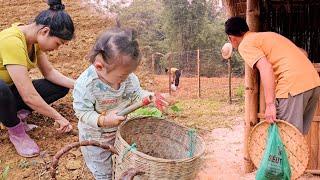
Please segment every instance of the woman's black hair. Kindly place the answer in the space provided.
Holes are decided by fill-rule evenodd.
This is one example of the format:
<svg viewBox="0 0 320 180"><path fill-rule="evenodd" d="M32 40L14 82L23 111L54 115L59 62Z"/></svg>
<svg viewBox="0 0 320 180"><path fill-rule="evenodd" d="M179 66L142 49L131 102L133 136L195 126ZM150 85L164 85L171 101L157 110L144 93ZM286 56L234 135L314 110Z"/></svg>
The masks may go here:
<svg viewBox="0 0 320 180"><path fill-rule="evenodd" d="M136 31L132 29L127 28L127 29L116 27L105 32L97 39L95 44L91 51L90 56L89 54L90 62L94 63L95 59L98 54L101 54L104 60L108 65L117 64L126 64L130 63L130 64L134 63L134 64L138 65L140 61L140 51L138 42L136 39ZM131 60L131 62L121 62L117 57L120 55L129 56ZM116 63L115 60L119 60Z"/></svg>
<svg viewBox="0 0 320 180"><path fill-rule="evenodd" d="M49 34L56 37L60 38L64 40L71 40L74 36L74 25L72 20L68 13L64 11L65 7L61 2L61 0L48 0L47 2L50 8L39 13L37 17L35 19L36 24L38 25L42 25L46 26L50 28L50 30Z"/></svg>
<svg viewBox="0 0 320 180"><path fill-rule="evenodd" d="M249 28L245 20L246 19L244 19L240 17L230 17L225 23L225 33L228 35L239 36L237 37L243 36L248 30L249 32Z"/></svg>

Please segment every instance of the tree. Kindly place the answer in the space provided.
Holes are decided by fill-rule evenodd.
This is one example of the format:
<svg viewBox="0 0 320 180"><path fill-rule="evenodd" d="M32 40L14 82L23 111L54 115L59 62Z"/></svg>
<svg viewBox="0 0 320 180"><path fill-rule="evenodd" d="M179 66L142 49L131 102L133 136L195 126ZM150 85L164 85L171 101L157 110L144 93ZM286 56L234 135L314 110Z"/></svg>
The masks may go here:
<svg viewBox="0 0 320 180"><path fill-rule="evenodd" d="M187 0L163 0L164 6L165 7L163 12L164 22L164 29L166 34L166 38L169 45L174 51L187 51L199 48L198 47L200 42L204 24L205 24L207 11L206 10L206 0L198 0L190 2Z"/></svg>
<svg viewBox="0 0 320 180"><path fill-rule="evenodd" d="M161 45L165 38L165 35L162 29L161 18L161 13L163 8L162 3L155 0L134 0L129 7L119 9L119 18L122 25L127 27L131 27L137 30L140 44L141 47L148 47L154 51L165 52L166 48Z"/></svg>
<svg viewBox="0 0 320 180"><path fill-rule="evenodd" d="M177 67L183 69L191 75L196 72L196 61L197 56L196 51L200 47L200 52L202 68L202 75L207 76L216 76L223 75L227 64L221 59L220 49L227 40L224 30L224 22L226 18L223 10L218 12L219 8L215 8L218 0L164 0L160 1L156 0L133 0L130 6L126 7L118 8L117 12L122 26L127 26L137 29L138 35L139 43L143 52L146 64L151 65L151 54L157 52L164 54L171 52L178 52L173 55L173 60L172 64ZM242 69L242 65L237 56L233 57L233 68L237 70L237 74L241 74ZM159 66L163 68L168 66L166 56L159 61ZM161 58L157 56L156 58Z"/></svg>

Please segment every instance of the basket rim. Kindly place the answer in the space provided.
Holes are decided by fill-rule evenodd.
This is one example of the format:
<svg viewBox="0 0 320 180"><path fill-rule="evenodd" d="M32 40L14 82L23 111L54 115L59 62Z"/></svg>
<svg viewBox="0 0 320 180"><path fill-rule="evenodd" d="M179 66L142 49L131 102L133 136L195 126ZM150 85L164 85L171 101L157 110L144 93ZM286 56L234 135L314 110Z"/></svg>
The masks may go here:
<svg viewBox="0 0 320 180"><path fill-rule="evenodd" d="M149 160L164 163L168 163L172 162L176 163L183 162L189 162L199 158L205 153L206 147L205 143L202 137L197 134L196 136L201 142L201 144L203 148L196 154L192 157L191 158L175 159L167 159L154 157L146 154L137 150L135 151L131 151L131 153L132 153L139 156L143 158L147 158ZM130 148L130 146L122 137L120 133L121 129L127 122L136 120L141 119L152 118L156 120L158 120L165 121L169 123L173 123L178 126L184 129L191 129L187 127L179 124L175 122L167 120L167 119L149 116L146 117L135 117L131 119L125 120L127 121L122 122L118 128L118 130L116 133L116 135L126 148Z"/></svg>
<svg viewBox="0 0 320 180"><path fill-rule="evenodd" d="M250 150L250 146L252 140L253 142L253 132L263 124L269 123L265 120L262 120L253 127L250 133L250 135L248 145L249 150ZM279 123L281 123L287 125L289 127L294 129L299 135L303 137L303 134L292 124L284 120L278 119L274 122ZM302 138L302 142L305 144L308 149L307 153L306 151L306 156L308 159L309 162L310 154L310 149L309 149L305 138ZM249 152L249 156L251 160L252 158L252 153ZM296 179L303 175L303 174L298 175L294 178ZM252 161L255 167L258 168L259 166L258 164L258 166ZM307 167L305 167L305 171L307 168ZM306 165L308 166L308 164Z"/></svg>
<svg viewBox="0 0 320 180"><path fill-rule="evenodd" d="M277 123L283 123L289 126L291 126L289 127L296 129L294 130L298 132L302 135L300 136L304 136L302 134L295 126L288 122L284 120L278 119L274 122ZM251 139L251 135L254 130L258 128L258 126L260 126L262 124L269 123L265 120L263 120L261 121L255 125L252 129L250 133L250 137Z"/></svg>

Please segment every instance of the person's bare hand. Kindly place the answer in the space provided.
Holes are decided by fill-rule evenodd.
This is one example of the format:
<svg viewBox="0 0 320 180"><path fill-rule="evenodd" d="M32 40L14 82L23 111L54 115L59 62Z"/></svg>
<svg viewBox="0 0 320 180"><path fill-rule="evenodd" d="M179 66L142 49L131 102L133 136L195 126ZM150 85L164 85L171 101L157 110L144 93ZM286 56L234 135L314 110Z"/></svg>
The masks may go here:
<svg viewBox="0 0 320 180"><path fill-rule="evenodd" d="M276 120L276 108L274 103L270 103L266 105L265 116L265 120L269 123L274 123Z"/></svg>
<svg viewBox="0 0 320 180"><path fill-rule="evenodd" d="M60 133L64 133L69 132L71 131L73 127L72 126L68 120L61 116L59 118L55 119L55 122L58 123L59 127L60 128L55 129Z"/></svg>

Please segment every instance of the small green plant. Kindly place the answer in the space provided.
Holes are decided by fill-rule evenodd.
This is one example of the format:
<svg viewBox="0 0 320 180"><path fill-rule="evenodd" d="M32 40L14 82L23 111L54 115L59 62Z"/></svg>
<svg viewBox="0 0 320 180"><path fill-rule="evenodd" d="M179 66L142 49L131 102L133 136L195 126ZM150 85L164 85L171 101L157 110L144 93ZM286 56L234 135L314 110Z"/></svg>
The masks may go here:
<svg viewBox="0 0 320 180"><path fill-rule="evenodd" d="M22 169L29 168L30 166L29 162L23 159L22 161L21 159L18 165L18 167Z"/></svg>
<svg viewBox="0 0 320 180"><path fill-rule="evenodd" d="M181 108L176 104L173 105L169 108L174 112L176 113L181 112Z"/></svg>
<svg viewBox="0 0 320 180"><path fill-rule="evenodd" d="M245 89L244 85L240 84L235 91L235 95L238 97L243 98L244 97Z"/></svg>
<svg viewBox="0 0 320 180"><path fill-rule="evenodd" d="M0 175L0 180L7 180L10 168L9 166L6 166L3 170Z"/></svg>
<svg viewBox="0 0 320 180"><path fill-rule="evenodd" d="M162 112L156 108L154 107L143 107L145 108L140 108L130 114L130 117L160 117L158 118L162 117Z"/></svg>

